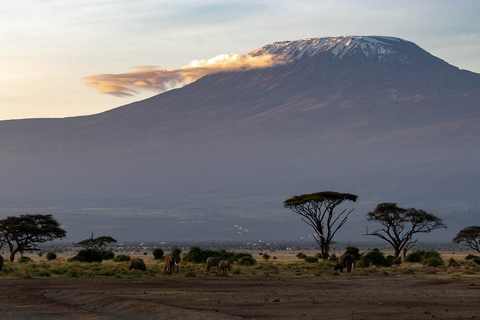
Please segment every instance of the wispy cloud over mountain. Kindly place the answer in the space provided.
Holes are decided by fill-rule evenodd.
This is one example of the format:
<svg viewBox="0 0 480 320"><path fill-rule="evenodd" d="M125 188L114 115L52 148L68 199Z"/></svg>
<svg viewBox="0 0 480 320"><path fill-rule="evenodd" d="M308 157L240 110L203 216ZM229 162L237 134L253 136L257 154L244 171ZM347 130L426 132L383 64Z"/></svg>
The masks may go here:
<svg viewBox="0 0 480 320"><path fill-rule="evenodd" d="M99 92L121 97L127 96L131 96L138 93L137 89L147 89L154 90L160 93L175 88L180 87L195 81L204 76L214 73L264 68L286 63L286 58L282 56L268 54L256 56L249 55L227 54L223 54L207 60L193 60L189 64L178 69L164 69L160 70L153 67L139 67L137 71L130 72L119 74L100 74L88 76L84 78L86 84L95 87Z"/></svg>

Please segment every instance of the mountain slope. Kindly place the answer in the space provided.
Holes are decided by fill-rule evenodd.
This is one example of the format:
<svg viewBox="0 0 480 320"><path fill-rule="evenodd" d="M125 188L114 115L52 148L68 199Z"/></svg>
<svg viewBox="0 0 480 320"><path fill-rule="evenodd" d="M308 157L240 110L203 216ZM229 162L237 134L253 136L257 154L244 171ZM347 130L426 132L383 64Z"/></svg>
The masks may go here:
<svg viewBox="0 0 480 320"><path fill-rule="evenodd" d="M0 194L5 200L17 197L66 200L75 198L117 201L137 197L166 201L175 196L183 199L236 186L242 190L257 190L258 201L272 201L267 189L282 189L273 202L281 207L282 198L296 193L326 190L338 187L338 191L358 193L369 205L373 201L407 201L412 199L427 207L449 206L444 193L458 194L457 177L462 177L464 199L458 203L460 207L474 204L475 188L479 173L480 117L480 75L459 69L430 54L411 42L392 37L340 37L311 39L270 44L251 53L257 55L268 53L286 55L290 61L287 65L239 72L220 73L207 76L187 86L96 115L61 119L31 119L0 122ZM208 219L225 220L226 204ZM240 195L230 201L241 203L234 210L245 207L248 196ZM456 189L449 189L434 182L433 178L457 185ZM198 214L192 205L180 213L187 216ZM220 199L213 197L205 212L211 210ZM395 186L417 185L400 191ZM169 209L182 207L182 200ZM416 202L404 205L415 206Z"/></svg>

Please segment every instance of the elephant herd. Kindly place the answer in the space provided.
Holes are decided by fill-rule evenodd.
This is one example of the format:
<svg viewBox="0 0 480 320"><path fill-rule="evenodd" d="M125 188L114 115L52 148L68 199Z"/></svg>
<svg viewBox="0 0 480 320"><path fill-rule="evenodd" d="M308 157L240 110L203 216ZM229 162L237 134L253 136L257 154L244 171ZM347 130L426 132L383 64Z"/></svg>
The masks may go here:
<svg viewBox="0 0 480 320"><path fill-rule="evenodd" d="M164 272L174 273L176 267L177 274L179 270L179 265L181 258L181 249L176 248L170 253L164 256ZM231 267L229 261L221 257L209 257L206 261L206 267L205 272L208 273L211 267L216 267L219 272L224 272L231 271ZM142 258L132 258L129 262L129 270L139 270L146 271L146 266ZM0 266L1 269L1 263Z"/></svg>

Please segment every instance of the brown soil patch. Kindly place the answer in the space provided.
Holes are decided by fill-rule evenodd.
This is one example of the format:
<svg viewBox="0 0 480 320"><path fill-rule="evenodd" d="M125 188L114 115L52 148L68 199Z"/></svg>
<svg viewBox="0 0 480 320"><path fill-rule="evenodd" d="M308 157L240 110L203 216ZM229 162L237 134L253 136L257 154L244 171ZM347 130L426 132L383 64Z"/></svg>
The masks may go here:
<svg viewBox="0 0 480 320"><path fill-rule="evenodd" d="M477 277L469 279L446 279L428 275L364 276L353 275L279 278L269 277L220 277L213 275L199 278L188 278L178 275L147 278L58 278L24 279L0 279L0 319L143 319L238 319L242 318L259 319L449 319L480 319L480 283Z"/></svg>

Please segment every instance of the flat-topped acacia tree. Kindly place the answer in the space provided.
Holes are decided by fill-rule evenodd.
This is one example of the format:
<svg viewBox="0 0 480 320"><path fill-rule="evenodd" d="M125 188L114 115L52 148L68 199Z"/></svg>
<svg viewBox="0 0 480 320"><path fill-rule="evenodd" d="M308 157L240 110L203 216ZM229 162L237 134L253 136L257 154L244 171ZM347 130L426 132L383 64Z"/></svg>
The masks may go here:
<svg viewBox="0 0 480 320"><path fill-rule="evenodd" d="M379 203L375 209L366 215L367 221L374 221L380 223L383 227L370 233L366 230L366 235L371 235L376 236L388 242L393 247L395 259L399 256L402 249L414 243L413 236L418 233L429 233L436 229L446 228L441 219L432 214L428 213L423 210L418 210L414 208L410 208L406 209L398 207L396 203Z"/></svg>
<svg viewBox="0 0 480 320"><path fill-rule="evenodd" d="M335 234L346 222L353 209L349 211L345 209L339 213L335 213L335 208L346 201L351 201L356 202L358 196L353 194L328 191L302 195L293 197L284 201L284 207L290 209L294 212L302 216L302 220L313 228L317 234L313 236L320 247L323 260L325 261L328 259L330 246L333 242L333 238Z"/></svg>
<svg viewBox="0 0 480 320"><path fill-rule="evenodd" d="M452 241L455 243L460 244L458 243L465 242L472 249L480 253L480 226L472 226L462 229Z"/></svg>
<svg viewBox="0 0 480 320"><path fill-rule="evenodd" d="M43 243L48 241L52 241L56 239L60 239L66 236L66 231L61 228L59 223L50 215L44 215L36 214L32 215L26 214L28 215L10 216L0 221L0 248L6 244L10 250L10 261L14 261L15 254L19 252L21 253L28 250L41 250L37 247L37 243Z"/></svg>

